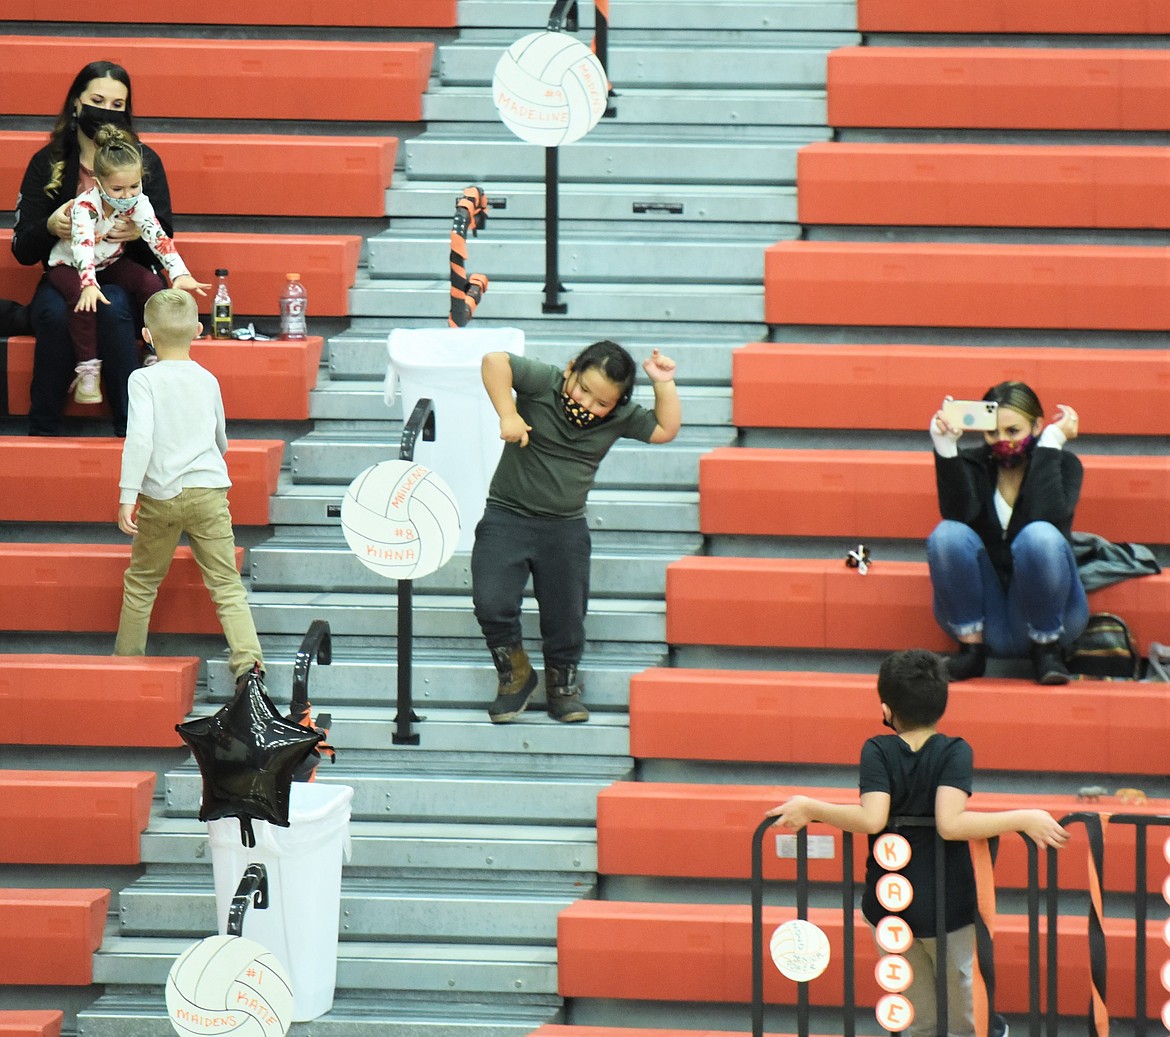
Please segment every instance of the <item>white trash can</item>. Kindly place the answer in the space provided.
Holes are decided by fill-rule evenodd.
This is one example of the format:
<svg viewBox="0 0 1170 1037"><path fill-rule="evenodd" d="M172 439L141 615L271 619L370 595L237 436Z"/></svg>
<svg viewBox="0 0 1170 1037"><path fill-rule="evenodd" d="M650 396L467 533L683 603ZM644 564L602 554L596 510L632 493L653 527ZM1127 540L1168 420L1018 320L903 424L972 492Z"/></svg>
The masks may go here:
<svg viewBox="0 0 1170 1037"><path fill-rule="evenodd" d="M501 351L524 355L524 332L515 328L394 329L388 339L389 364L383 393L388 406L394 403L397 384L401 394L403 419L407 421L420 397L433 400L435 417L435 441L425 443L420 436L415 445L414 460L436 472L455 494L460 510L461 530L456 550L470 552L474 541L474 530L483 513L490 481L504 445L499 437L499 419L483 387L480 370L482 357L488 352Z"/></svg>
<svg viewBox="0 0 1170 1037"><path fill-rule="evenodd" d="M349 825L353 787L319 782L293 782L291 789L288 829L258 820L252 822L257 845L250 849L241 843L239 819L230 817L208 822L219 932L226 935L230 905L244 871L250 862L265 864L268 882L268 908L261 910L250 904L245 913L241 935L257 942L273 953L289 973L294 995L293 1021L310 1021L330 1010L335 993L342 862L351 856Z"/></svg>

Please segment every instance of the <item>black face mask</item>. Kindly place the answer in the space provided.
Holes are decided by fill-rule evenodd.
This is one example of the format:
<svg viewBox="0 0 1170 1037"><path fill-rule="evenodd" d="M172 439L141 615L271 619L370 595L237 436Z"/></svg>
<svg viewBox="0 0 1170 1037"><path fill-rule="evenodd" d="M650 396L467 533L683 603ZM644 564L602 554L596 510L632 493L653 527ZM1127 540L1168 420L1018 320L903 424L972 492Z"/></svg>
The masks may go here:
<svg viewBox="0 0 1170 1037"><path fill-rule="evenodd" d="M128 113L122 110L100 108L82 103L80 114L75 117L77 126L84 135L92 140L103 125L110 124L126 130L130 130L130 118Z"/></svg>
<svg viewBox="0 0 1170 1037"><path fill-rule="evenodd" d="M599 419L597 415L589 411L584 407L574 401L569 394L562 392L561 396L562 404L566 418L572 424L579 428L585 429L590 427Z"/></svg>

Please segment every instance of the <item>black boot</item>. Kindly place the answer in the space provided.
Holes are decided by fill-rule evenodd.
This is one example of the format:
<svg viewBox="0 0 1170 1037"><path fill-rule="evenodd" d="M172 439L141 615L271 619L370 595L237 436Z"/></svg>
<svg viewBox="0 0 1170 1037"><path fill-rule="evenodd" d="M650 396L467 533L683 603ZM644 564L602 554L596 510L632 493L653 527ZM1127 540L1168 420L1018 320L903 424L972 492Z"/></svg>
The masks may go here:
<svg viewBox="0 0 1170 1037"><path fill-rule="evenodd" d="M577 665L571 664L561 667L545 665L545 685L548 715L555 720L568 723L587 721L591 715L582 702L584 687L578 680Z"/></svg>
<svg viewBox="0 0 1170 1037"><path fill-rule="evenodd" d="M985 643L960 643L958 652L951 654L945 658L948 677L951 683L984 676L988 654L988 649Z"/></svg>
<svg viewBox="0 0 1170 1037"><path fill-rule="evenodd" d="M530 664L528 655L520 644L490 648L499 677L496 700L487 708L492 723L503 723L512 721L524 711L537 684L537 677Z"/></svg>
<svg viewBox="0 0 1170 1037"><path fill-rule="evenodd" d="M1059 641L1041 643L1033 641L1031 648L1031 656L1036 682L1042 685L1063 685L1070 682L1071 675L1064 662L1062 649Z"/></svg>

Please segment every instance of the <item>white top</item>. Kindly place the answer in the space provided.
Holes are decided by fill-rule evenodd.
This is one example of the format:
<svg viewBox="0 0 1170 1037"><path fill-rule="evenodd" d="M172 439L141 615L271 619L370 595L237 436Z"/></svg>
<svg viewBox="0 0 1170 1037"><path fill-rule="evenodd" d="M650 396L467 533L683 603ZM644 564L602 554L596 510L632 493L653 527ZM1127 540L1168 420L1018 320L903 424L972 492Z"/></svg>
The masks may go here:
<svg viewBox="0 0 1170 1037"><path fill-rule="evenodd" d="M139 493L160 500L171 499L188 487L228 488L231 484L224 458L227 448L225 417L219 385L215 377L193 360L161 360L154 365L133 371L128 379L129 401L127 433L123 449L119 504L134 504Z"/></svg>
<svg viewBox="0 0 1170 1037"><path fill-rule="evenodd" d="M77 197L71 210L71 239L67 241L58 240L51 251L48 266L73 266L79 273L83 287L97 284L96 272L110 265L123 255L126 242L112 241L106 237L119 215L116 211L106 217L99 189L96 185ZM147 195L140 193L134 206L125 213L139 229L142 237L162 264L172 282L178 277L189 274L170 237L166 234L157 218Z"/></svg>

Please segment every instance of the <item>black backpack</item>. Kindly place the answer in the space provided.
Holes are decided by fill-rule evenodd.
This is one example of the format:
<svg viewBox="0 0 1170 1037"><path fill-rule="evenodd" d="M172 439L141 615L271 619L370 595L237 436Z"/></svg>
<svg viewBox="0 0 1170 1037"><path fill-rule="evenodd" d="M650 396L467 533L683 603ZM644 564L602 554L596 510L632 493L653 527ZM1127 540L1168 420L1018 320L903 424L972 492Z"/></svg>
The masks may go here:
<svg viewBox="0 0 1170 1037"><path fill-rule="evenodd" d="M1123 619L1112 613L1097 613L1091 615L1083 632L1068 649L1066 663L1072 673L1087 679L1122 680L1137 680L1140 676L1142 658L1132 633Z"/></svg>

